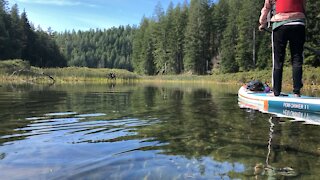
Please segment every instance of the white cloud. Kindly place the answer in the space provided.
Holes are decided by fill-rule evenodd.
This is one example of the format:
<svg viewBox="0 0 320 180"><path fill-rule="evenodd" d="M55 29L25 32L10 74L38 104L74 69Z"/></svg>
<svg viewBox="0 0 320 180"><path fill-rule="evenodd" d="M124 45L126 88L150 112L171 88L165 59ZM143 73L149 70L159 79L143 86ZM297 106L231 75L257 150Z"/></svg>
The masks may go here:
<svg viewBox="0 0 320 180"><path fill-rule="evenodd" d="M92 29L98 28L102 29L106 28L110 28L113 26L117 26L121 25L121 22L118 22L121 20L117 19L117 20L110 17L97 16L93 16L87 15L87 16L80 17L82 16L75 17L71 18L74 19L74 22L79 22L76 24L82 24L83 26L84 27L80 29L87 29L94 28ZM93 20L94 18L94 22Z"/></svg>
<svg viewBox="0 0 320 180"><path fill-rule="evenodd" d="M77 0L16 0L16 1L24 3L33 4L41 4L48 5L65 6L82 6L97 7L97 5L89 3L85 3Z"/></svg>

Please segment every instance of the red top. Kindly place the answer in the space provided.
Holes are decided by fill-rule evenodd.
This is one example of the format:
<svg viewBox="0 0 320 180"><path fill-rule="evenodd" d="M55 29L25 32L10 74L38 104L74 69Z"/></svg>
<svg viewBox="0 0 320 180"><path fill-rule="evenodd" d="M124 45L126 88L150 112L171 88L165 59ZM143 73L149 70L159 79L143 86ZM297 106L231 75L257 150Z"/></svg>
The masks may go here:
<svg viewBox="0 0 320 180"><path fill-rule="evenodd" d="M300 12L304 12L304 0L276 0L276 13L283 13Z"/></svg>

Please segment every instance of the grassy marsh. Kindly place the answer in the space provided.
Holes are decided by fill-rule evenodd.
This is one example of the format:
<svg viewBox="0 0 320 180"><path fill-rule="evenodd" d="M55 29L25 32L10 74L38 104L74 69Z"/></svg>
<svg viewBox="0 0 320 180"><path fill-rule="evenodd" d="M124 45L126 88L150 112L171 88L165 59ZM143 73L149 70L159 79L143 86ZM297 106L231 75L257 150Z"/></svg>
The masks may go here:
<svg viewBox="0 0 320 180"><path fill-rule="evenodd" d="M215 83L238 84L242 84L251 80L257 79L266 82L271 82L271 70L263 70L259 71L255 70L247 72L233 73L227 74L215 73L211 75L202 76L185 74L183 75L172 75L150 76L142 76L126 70L101 68L97 69L81 67L51 68L39 68L30 66L28 62L20 60L8 60L6 61L0 61L0 83L45 83L57 83L61 84L68 83L97 83L120 82L118 83L127 82L147 82L160 83L164 82L169 83L177 83L175 82L184 83ZM304 72L303 79L305 88L313 88L320 89L320 68L304 67ZM284 69L283 80L283 84L286 86L292 86L292 74L290 66ZM113 72L116 76L116 79L111 79L108 75Z"/></svg>

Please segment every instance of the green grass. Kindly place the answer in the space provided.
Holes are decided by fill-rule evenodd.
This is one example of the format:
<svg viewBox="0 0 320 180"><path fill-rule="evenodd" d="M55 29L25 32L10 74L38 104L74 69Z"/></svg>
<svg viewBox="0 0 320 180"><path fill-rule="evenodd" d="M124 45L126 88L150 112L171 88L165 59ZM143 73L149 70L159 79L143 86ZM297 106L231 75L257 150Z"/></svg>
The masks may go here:
<svg viewBox="0 0 320 180"><path fill-rule="evenodd" d="M184 83L217 83L238 84L242 84L252 80L258 80L271 83L271 70L267 70L243 72L226 74L216 73L212 75L203 76L191 75L187 74L181 75L146 76L140 76L127 70L111 69L104 68L98 69L79 67L55 68L43 68L32 67L27 61L17 60L9 60L5 61L0 61L0 82L31 83L51 83L54 81L49 77L53 78L55 83L107 83L111 81L122 82L134 81L137 82L153 82L157 83L161 82ZM320 68L306 67L304 69L303 79L305 87L320 87ZM292 73L290 67L285 67L283 75L283 84L287 86L292 86ZM108 73L115 73L117 78L112 80L108 78Z"/></svg>
<svg viewBox="0 0 320 180"><path fill-rule="evenodd" d="M28 61L19 60L15 59L16 60L10 60L0 61L0 74L2 75L7 74L11 74L16 71L22 69L30 69L31 67Z"/></svg>
<svg viewBox="0 0 320 180"><path fill-rule="evenodd" d="M81 67L68 67L64 68L56 68L40 69L46 74L48 74L53 77L56 77L58 81L63 83L82 82L104 83L111 81L116 81L121 82L132 81L139 78L139 76L134 73L130 72L126 70L114 69L101 68L97 69ZM109 73L113 73L116 75L116 79L112 79L108 78Z"/></svg>
<svg viewBox="0 0 320 180"><path fill-rule="evenodd" d="M240 85L248 82L252 80L259 80L266 83L271 85L272 79L272 70L271 69L267 70L255 70L247 72L231 73L227 74L215 73L212 75L203 76L189 75L177 75L155 76L151 76L142 77L141 81L154 82L173 82L171 83L180 82L185 82L208 83L215 83L238 84ZM305 66L304 71L303 78L304 88L315 88L320 89L320 68L309 67ZM285 67L283 74L283 85L288 87L292 87L292 71L290 67Z"/></svg>
<svg viewBox="0 0 320 180"><path fill-rule="evenodd" d="M60 83L83 83L87 82L94 83L106 83L112 81L121 82L125 82L132 81L139 78L137 74L130 72L126 70L114 69L110 69L104 68L96 69L81 67L52 68L42 68L34 67L30 66L27 61L17 60L8 60L4 61L0 61L0 82L30 83L53 83L51 82ZM112 79L108 78L109 73L113 73L116 75L116 79ZM52 77L53 79L49 78Z"/></svg>

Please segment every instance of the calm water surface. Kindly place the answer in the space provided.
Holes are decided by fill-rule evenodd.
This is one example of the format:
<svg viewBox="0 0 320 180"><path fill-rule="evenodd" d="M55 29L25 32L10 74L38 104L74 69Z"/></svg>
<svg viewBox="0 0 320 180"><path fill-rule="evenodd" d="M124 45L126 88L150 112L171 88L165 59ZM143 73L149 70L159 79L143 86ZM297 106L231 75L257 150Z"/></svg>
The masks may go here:
<svg viewBox="0 0 320 180"><path fill-rule="evenodd" d="M247 109L240 109L237 103L237 87L218 85L148 85L144 84L132 85L84 85L44 86L0 85L0 179L140 179L320 179L320 126L307 124L303 122L284 118L280 118Z"/></svg>

